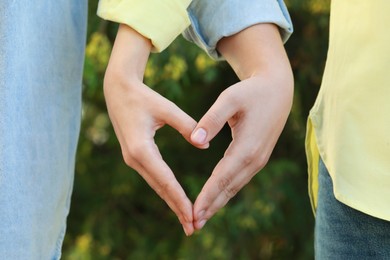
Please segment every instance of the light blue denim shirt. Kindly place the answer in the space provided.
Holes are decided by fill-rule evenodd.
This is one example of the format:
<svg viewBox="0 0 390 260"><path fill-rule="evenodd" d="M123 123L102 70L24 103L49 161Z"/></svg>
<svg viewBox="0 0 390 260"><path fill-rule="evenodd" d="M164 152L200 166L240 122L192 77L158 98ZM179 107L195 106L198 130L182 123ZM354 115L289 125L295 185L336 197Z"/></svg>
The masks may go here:
<svg viewBox="0 0 390 260"><path fill-rule="evenodd" d="M260 23L271 23L275 24L279 27L282 38L285 43L293 32L293 26L287 8L282 0L193 0L187 10L192 24L183 32L183 36L188 40L196 44L210 55L213 59L223 59L216 49L216 45L221 38L233 35L252 25Z"/></svg>

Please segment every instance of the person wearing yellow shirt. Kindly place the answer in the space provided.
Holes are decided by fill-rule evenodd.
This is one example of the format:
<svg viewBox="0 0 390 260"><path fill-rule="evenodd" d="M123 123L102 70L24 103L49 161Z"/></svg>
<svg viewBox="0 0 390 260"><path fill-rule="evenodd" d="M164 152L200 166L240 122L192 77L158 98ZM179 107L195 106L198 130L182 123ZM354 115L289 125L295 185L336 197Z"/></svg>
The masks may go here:
<svg viewBox="0 0 390 260"><path fill-rule="evenodd" d="M354 3L332 0L329 52L328 59L321 90L309 117L306 143L309 169L309 192L316 215L315 250L317 259L389 259L390 209L390 143L389 138L390 126L389 77L387 72L390 56L387 46L390 39L386 32L390 21L386 12L390 5L385 1L355 1ZM123 135L119 138L129 165L139 170L144 177L167 202L179 217L187 234L202 227L207 219L221 207L249 180L252 173L261 168L266 160L255 160L265 155L254 152L252 157L244 140L239 141L243 136L237 137L205 186L194 205L194 215L190 216L191 203L182 191L169 170L164 166L169 177L162 177L140 167L153 155L134 156L135 152L126 153L134 143ZM184 34L199 45L215 58L225 57L244 81L237 84L244 85L250 81L256 82L259 78L242 77L242 68L247 71L245 64L259 68L262 72L276 69L272 64L284 55L269 56L268 65L264 65L265 60L260 59L253 63L242 49L248 48L261 49L281 40L258 31L261 26L251 25L220 38L204 34L204 29L219 23L219 18L213 19L212 13L198 12L194 10L197 19ZM190 142L204 149L228 117L240 110L230 98L232 92L239 97L241 102L250 97L238 94L233 86L226 90L192 131L177 127ZM129 121L127 126L120 126L120 115L115 107L110 107L115 95L110 97L113 86L130 84L120 84L113 78L115 66L134 65L130 60L126 63L117 62L117 54L113 53L108 72L108 80L105 88L108 94L107 102L118 134L124 133L126 127L133 127ZM126 42L120 34L132 35L126 40L135 39L140 35L123 25L118 35L118 48L126 53L126 46L119 47L120 42ZM213 11L228 4L223 1L193 1L190 6L213 6ZM272 126L276 119L288 110L274 108L267 119ZM244 1L235 5L237 11L247 4L262 2L263 6L272 6L277 1ZM150 49L158 49L152 34L146 35L134 25L134 29L151 40L150 48L142 55L147 55ZM138 81L142 80L145 58L133 70L138 71ZM256 46L251 45L254 35L262 35L267 39ZM249 132L252 136L251 140L264 140L265 136L256 135L257 133ZM265 57L276 50L264 48L261 56ZM267 22L285 29L281 24L272 19ZM227 19L225 23L239 23L240 19ZM249 173L242 166L244 160L249 164ZM281 69L279 75L288 75L288 69ZM232 107L227 116L220 111ZM194 125L193 121L186 117L182 121ZM264 131L275 139L275 132ZM145 143L152 143L152 132ZM217 183L224 183L225 190L218 187ZM240 157L236 151L240 148L244 155ZM237 122L230 121L234 131ZM262 129L260 125L250 124L254 128ZM261 141L250 148L255 147L262 147ZM232 56L230 45L236 47ZM226 161L227 157L232 160L231 166ZM158 159L158 153L154 149L154 156ZM142 87L130 91L142 91ZM278 12L273 9L271 17ZM254 113L255 117L262 118L259 114ZM288 82L278 82L279 86ZM233 179L231 172L237 173ZM229 173L228 166L234 169ZM247 129L252 128L243 123ZM257 109L253 104L252 111Z"/></svg>
<svg viewBox="0 0 390 260"><path fill-rule="evenodd" d="M390 101L390 53L389 48L390 36L387 32L390 25L390 18L388 14L390 3L384 0L368 1L358 0L353 2L338 0L332 0L331 11L329 48L327 61L321 89L309 116L306 145L309 168L309 189L313 207L316 211L315 244L316 259L390 259Z"/></svg>

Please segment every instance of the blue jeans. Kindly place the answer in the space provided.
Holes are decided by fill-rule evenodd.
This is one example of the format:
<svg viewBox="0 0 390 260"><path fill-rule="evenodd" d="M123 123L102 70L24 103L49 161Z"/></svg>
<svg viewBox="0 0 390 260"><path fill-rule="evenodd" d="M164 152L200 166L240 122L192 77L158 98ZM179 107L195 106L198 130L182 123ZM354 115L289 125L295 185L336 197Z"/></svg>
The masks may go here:
<svg viewBox="0 0 390 260"><path fill-rule="evenodd" d="M373 217L349 207L335 199L333 192L333 187L331 178L323 162L320 159L319 168L319 185L318 204L316 216L315 237L315 259L322 260L328 259L332 260L337 259L390 259L390 222Z"/></svg>
<svg viewBox="0 0 390 260"><path fill-rule="evenodd" d="M32 1L18 0L0 0L0 7L0 259L59 259L68 214L74 175L75 155L80 125L81 105L81 86L86 30L87 0L36 0Z"/></svg>

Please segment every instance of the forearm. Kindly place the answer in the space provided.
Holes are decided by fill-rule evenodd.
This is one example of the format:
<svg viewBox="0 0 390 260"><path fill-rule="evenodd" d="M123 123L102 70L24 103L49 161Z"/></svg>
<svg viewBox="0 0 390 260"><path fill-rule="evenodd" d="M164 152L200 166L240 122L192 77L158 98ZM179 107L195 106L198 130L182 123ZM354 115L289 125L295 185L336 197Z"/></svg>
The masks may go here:
<svg viewBox="0 0 390 260"><path fill-rule="evenodd" d="M217 46L218 50L228 62L241 80L243 80L258 74L271 73L271 75L276 74L285 78L291 88L293 79L291 68L283 44L277 25L271 24L257 24L246 29L230 37L223 38L219 41Z"/></svg>
<svg viewBox="0 0 390 260"><path fill-rule="evenodd" d="M122 24L119 28L108 65L105 78L105 82L125 80L127 81L132 80L137 80L142 82L147 61L152 48L151 41L143 36L133 29L126 25ZM111 84L105 84L106 86Z"/></svg>
<svg viewBox="0 0 390 260"><path fill-rule="evenodd" d="M163 160L154 141L155 132L166 124L174 128L188 140L197 123L173 103L157 93L143 83L143 77L146 65L152 46L151 41L126 25L121 25L118 32L106 73L104 84L104 91L108 112L117 137L120 143L124 160L126 164L137 171L145 180L170 207L178 217L187 235L191 235L194 231L193 224L192 203L188 198L169 167Z"/></svg>
<svg viewBox="0 0 390 260"><path fill-rule="evenodd" d="M293 79L291 69L277 27L271 24L257 24L229 37L221 39L217 46L219 51L230 64L241 80L223 91L213 105L201 119L192 135L193 142L200 144L211 141L227 122L231 128L232 136L232 141L200 193L194 205L194 228L199 229L243 187L258 172L266 165L285 124L291 108L293 93Z"/></svg>

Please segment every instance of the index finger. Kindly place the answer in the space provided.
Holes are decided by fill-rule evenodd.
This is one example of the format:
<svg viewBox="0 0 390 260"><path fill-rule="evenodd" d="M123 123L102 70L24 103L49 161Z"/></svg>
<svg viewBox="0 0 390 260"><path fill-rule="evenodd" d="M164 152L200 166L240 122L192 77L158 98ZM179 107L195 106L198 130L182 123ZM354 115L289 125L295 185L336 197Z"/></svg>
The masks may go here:
<svg viewBox="0 0 390 260"><path fill-rule="evenodd" d="M169 166L164 162L160 153L157 147L154 143L148 144L134 156L133 157L134 162L133 167L145 180L158 195L164 200L177 216L184 229L186 235L190 235L194 232L193 224L192 203L188 198L180 184L178 182Z"/></svg>
<svg viewBox="0 0 390 260"><path fill-rule="evenodd" d="M213 171L211 176L207 181L195 202L194 207L194 225L195 229L201 229L207 220L211 218L217 211L226 205L228 201L236 195L252 178L264 165L266 160L262 157L267 155L261 151L262 144L252 142L253 136L250 139L244 132L243 135L233 140L227 150L224 156L219 162Z"/></svg>

